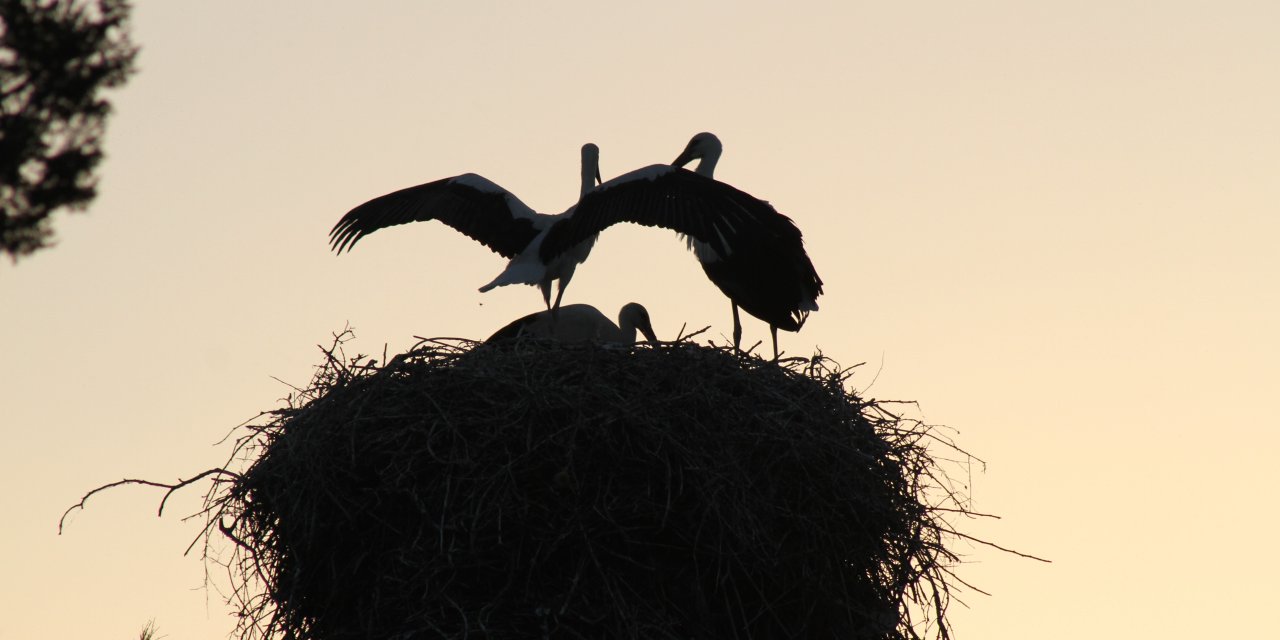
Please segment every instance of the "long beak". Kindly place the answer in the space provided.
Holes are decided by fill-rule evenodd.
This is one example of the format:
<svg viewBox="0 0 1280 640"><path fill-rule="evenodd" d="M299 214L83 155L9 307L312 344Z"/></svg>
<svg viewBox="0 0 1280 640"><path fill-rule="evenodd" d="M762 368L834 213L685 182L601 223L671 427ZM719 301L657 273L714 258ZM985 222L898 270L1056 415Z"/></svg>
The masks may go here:
<svg viewBox="0 0 1280 640"><path fill-rule="evenodd" d="M659 342L651 326L647 322L641 326L637 327L639 331L643 334L648 341L655 344Z"/></svg>
<svg viewBox="0 0 1280 640"><path fill-rule="evenodd" d="M602 184L603 180L602 180L599 168L597 167L595 171L595 178L597 186L601 184Z"/></svg>
<svg viewBox="0 0 1280 640"><path fill-rule="evenodd" d="M682 167L690 162L694 159L694 154L691 146L688 146L672 163L673 166Z"/></svg>

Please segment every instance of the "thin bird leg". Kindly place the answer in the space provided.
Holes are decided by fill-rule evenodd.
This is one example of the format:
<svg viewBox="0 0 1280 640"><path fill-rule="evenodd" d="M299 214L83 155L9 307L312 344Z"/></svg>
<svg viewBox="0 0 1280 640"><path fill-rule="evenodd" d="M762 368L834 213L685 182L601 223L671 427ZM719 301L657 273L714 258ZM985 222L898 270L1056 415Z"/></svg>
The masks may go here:
<svg viewBox="0 0 1280 640"><path fill-rule="evenodd" d="M538 286L542 293L547 309L552 310L550 297L551 289L551 281L548 279L540 282ZM555 315L554 310L553 312L553 318Z"/></svg>
<svg viewBox="0 0 1280 640"><path fill-rule="evenodd" d="M740 343L742 331L737 304L731 302L733 315L734 325L733 337L734 339L734 347L736 351L740 351Z"/></svg>
<svg viewBox="0 0 1280 640"><path fill-rule="evenodd" d="M571 265L559 278L556 298L553 306L548 305L554 322L558 317L558 312L564 292L574 273L576 265ZM546 280L547 287L544 291L544 297L549 297L550 287L550 280Z"/></svg>
<svg viewBox="0 0 1280 640"><path fill-rule="evenodd" d="M553 312L553 316L556 315L561 304L561 300L564 293L567 280L561 278L554 304L552 307Z"/></svg>
<svg viewBox="0 0 1280 640"><path fill-rule="evenodd" d="M778 360L779 356L777 340L777 326L770 323L770 328L771 332L773 347L774 358L772 359L776 362Z"/></svg>

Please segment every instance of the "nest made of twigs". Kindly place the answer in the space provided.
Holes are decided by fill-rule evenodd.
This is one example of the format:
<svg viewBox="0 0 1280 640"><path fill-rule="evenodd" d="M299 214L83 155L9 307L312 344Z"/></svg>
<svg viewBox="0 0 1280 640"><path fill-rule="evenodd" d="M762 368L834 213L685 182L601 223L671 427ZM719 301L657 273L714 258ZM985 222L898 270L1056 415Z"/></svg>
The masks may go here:
<svg viewBox="0 0 1280 640"><path fill-rule="evenodd" d="M240 636L329 640L355 638L907 638L922 633L947 637L948 568L957 559L942 545L951 529L940 515L957 507L925 446L931 429L857 397L846 385L850 372L821 357L775 362L688 342L627 347L524 341L502 346L459 341L427 341L380 367L361 356L346 359L336 343L310 386L240 440L249 467L233 481L218 484L208 498L219 530L237 543L229 564L241 610ZM931 505L940 495L952 500L945 510Z"/></svg>

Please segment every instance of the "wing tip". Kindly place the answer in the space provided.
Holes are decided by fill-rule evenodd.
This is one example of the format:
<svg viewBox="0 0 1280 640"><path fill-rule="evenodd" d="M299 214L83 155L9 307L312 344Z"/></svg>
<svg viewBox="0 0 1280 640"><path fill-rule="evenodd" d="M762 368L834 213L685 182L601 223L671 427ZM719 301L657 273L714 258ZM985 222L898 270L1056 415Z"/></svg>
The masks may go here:
<svg viewBox="0 0 1280 640"><path fill-rule="evenodd" d="M330 235L330 249L334 251L337 255L341 255L344 251L349 253L361 236L357 233L351 233L349 229L344 229L342 232Z"/></svg>

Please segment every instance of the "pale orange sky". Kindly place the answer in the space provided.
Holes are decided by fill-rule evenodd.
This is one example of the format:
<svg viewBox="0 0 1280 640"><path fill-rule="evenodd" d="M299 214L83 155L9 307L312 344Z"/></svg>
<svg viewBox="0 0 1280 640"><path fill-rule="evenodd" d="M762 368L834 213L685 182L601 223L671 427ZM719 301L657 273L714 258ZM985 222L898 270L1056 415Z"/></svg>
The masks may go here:
<svg viewBox="0 0 1280 640"><path fill-rule="evenodd" d="M802 334L782 334L781 347L797 356L818 349L846 364L869 362L853 383L874 397L918 400L924 419L958 429L957 442L989 463L973 476L974 509L1004 517L967 526L974 535L1055 560L1048 566L965 545L960 576L984 589L951 611L958 638L1262 637L1270 627L1280 563L1273 548L1280 348L1280 4L1272 2L874 3L601 3L369 2L329 8L305 2L139 2L134 12L140 71L115 98L99 198L89 213L57 219L58 247L0 269L1 402L7 457L0 469L0 576L0 638L132 638L151 617L169 638L223 638L234 622L217 592L201 590L205 567L182 552L199 527L178 517L196 509L196 490L155 518L159 493L130 488L99 496L56 537L57 517L88 488L124 477L176 479L221 463L229 450L215 441L277 400L309 377L319 344L350 321L363 352L406 349L416 335L481 337L542 303L532 287L477 293L504 265L492 252L439 224L420 224L381 231L341 258L329 253L326 232L348 208L387 191L469 171L490 177L542 212L561 212L576 197L579 145L599 143L605 176L673 159L694 132L714 130L726 145L717 177L770 201L798 222L827 291ZM631 299L648 305L660 338L709 324L717 341L731 331L729 306L673 234L648 228L607 231L565 296L612 312ZM765 324L744 317L746 341L769 340Z"/></svg>

